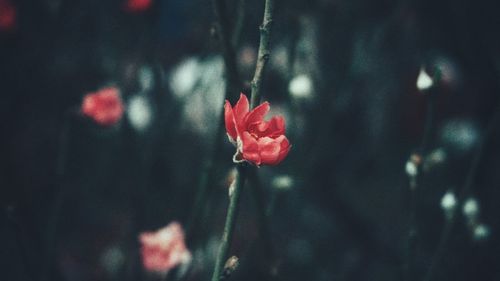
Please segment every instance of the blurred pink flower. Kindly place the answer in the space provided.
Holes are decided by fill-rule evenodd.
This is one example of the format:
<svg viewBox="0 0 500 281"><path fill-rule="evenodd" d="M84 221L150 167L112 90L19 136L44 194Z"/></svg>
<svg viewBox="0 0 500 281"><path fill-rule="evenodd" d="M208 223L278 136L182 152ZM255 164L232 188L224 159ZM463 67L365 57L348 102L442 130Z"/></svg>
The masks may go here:
<svg viewBox="0 0 500 281"><path fill-rule="evenodd" d="M178 265L191 262L191 254L186 247L184 239L185 239L183 230L180 224L175 221L155 232L144 232L140 234L139 238L141 245L141 255L144 268L148 271L166 274L170 270Z"/></svg>
<svg viewBox="0 0 500 281"><path fill-rule="evenodd" d="M122 101L120 97L119 90L115 87L105 87L94 93L90 93L85 96L82 103L81 110L82 114L92 119L97 123L103 126L110 126L116 124L121 118L123 114L124 110L124 106Z"/></svg>
<svg viewBox="0 0 500 281"><path fill-rule="evenodd" d="M125 4L125 10L129 12L142 12L148 10L152 4L152 0L127 0L127 2Z"/></svg>
<svg viewBox="0 0 500 281"><path fill-rule="evenodd" d="M13 30L16 24L16 9L12 3L8 0L0 0L0 30L5 31L9 31Z"/></svg>

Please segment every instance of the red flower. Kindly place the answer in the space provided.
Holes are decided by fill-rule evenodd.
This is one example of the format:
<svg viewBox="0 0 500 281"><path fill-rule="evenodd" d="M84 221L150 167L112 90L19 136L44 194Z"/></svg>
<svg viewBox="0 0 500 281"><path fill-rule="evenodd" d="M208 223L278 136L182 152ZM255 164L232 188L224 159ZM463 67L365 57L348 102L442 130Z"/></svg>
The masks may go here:
<svg viewBox="0 0 500 281"><path fill-rule="evenodd" d="M15 27L16 21L16 10L15 8L9 0L0 0L0 30L10 31L11 30Z"/></svg>
<svg viewBox="0 0 500 281"><path fill-rule="evenodd" d="M228 136L231 142L237 146L237 151L233 158L234 162L248 161L257 165L276 165L282 161L287 155L291 147L289 142L285 135L285 122L283 116L274 116L269 121L265 121L264 117L268 112L270 108L269 103L265 102L250 111L247 97L243 94L240 94L240 98L234 108L226 99L225 106L225 124Z"/></svg>
<svg viewBox="0 0 500 281"><path fill-rule="evenodd" d="M116 124L121 118L123 114L124 110L124 106L120 97L119 90L114 87L108 87L100 90L94 93L90 93L85 96L82 104L81 111L84 115L93 119L97 123L104 126L110 126Z"/></svg>
<svg viewBox="0 0 500 281"><path fill-rule="evenodd" d="M152 4L152 0L127 0L126 4L125 5L125 10L129 12L142 12L148 10Z"/></svg>
<svg viewBox="0 0 500 281"><path fill-rule="evenodd" d="M140 234L139 239L142 246L141 249L141 253L143 265L146 270L166 274L171 269L180 264L190 262L191 258L191 254L185 245L184 238L184 233L180 224L176 222L173 222L155 232L145 232Z"/></svg>

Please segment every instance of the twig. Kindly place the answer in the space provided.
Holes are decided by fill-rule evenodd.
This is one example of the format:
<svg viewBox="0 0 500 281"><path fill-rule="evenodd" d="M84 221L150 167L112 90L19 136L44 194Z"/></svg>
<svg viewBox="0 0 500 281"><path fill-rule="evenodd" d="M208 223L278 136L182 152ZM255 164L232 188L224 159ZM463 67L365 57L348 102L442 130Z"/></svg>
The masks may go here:
<svg viewBox="0 0 500 281"><path fill-rule="evenodd" d="M213 0L214 11L216 18L216 28L217 34L221 44L222 52L224 59L225 69L225 73L227 81L226 90L226 98L233 96L237 96L240 84L239 79L239 73L236 61L236 54L235 50L232 45L231 41L230 22L228 17L227 8L225 0Z"/></svg>
<svg viewBox="0 0 500 281"><path fill-rule="evenodd" d="M11 225L15 233L15 240L18 247L20 251L18 251L21 259L22 264L25 270L25 274L28 278L29 281L33 281L36 280L35 275L32 270L32 268L29 257L29 251L27 245L24 243L26 239L25 240L24 230L22 226L19 222L17 217L12 213L15 211L7 209L6 215L8 223Z"/></svg>
<svg viewBox="0 0 500 281"><path fill-rule="evenodd" d="M234 189L230 193L230 200L227 213L223 234L215 264L214 271L211 280L214 281L220 281L222 275L225 262L228 255L228 252L234 230L238 209L240 194L245 182L246 174L246 167L242 165L238 165L238 172L235 181L234 185Z"/></svg>
<svg viewBox="0 0 500 281"><path fill-rule="evenodd" d="M227 8L224 0L213 0L213 6L216 17L216 29L221 45L225 68L226 82L225 99L231 99L239 94L241 82L239 76L234 47L230 41L231 36L229 26L229 20L227 14ZM214 165L215 159L222 149L222 144L220 140L224 134L225 127L223 121L224 115L224 111L222 108L220 115L217 130L213 140L212 149L202 165L202 170L199 179L196 192L195 201L191 215L187 223L187 241L194 240L193 236L197 226L197 222L204 208L206 199L209 193L208 187L212 181L215 170ZM242 30L235 29L234 36ZM244 5L244 0L241 0L240 5Z"/></svg>
<svg viewBox="0 0 500 281"><path fill-rule="evenodd" d="M269 226L268 219L268 215L266 211L266 205L264 199L265 196L262 184L258 176L257 171L255 167L251 167L249 174L249 180L251 184L253 196L255 201L255 205L258 219L260 235L264 245L263 246L267 253L269 259L272 260L274 259L274 253Z"/></svg>
<svg viewBox="0 0 500 281"><path fill-rule="evenodd" d="M220 281L223 271L224 264L227 257L229 248L233 233L239 202L240 191L243 187L246 175L246 167L243 165L238 165L236 180L234 184L234 188L231 192L229 205L222 239L216 261L214 270L211 281ZM263 71L269 58L269 49L270 29L272 22L272 15L274 4L274 0L265 0L264 17L263 23L260 28L261 36L259 45L258 58L255 74L252 83L252 91L250 108L254 108L259 102L261 96L260 91ZM225 10L225 4L223 0L215 0L216 12L219 21L218 22L219 29L223 35L227 35L227 27L223 24L229 22L223 17L224 13L219 13ZM227 43L227 37L221 39ZM230 54L225 50L225 56ZM228 44L226 47L230 47Z"/></svg>
<svg viewBox="0 0 500 281"><path fill-rule="evenodd" d="M51 279L50 277L55 256L55 250L57 235L59 221L59 217L66 193L67 192L64 188L63 184L67 159L71 121L71 115L74 111L70 110L65 112L61 133L59 137L59 147L56 165L56 184L55 197L49 217L47 228L47 233L45 239L45 255L41 275L41 281L46 281Z"/></svg>
<svg viewBox="0 0 500 281"><path fill-rule="evenodd" d="M245 14L246 0L239 0L236 13L237 13L236 18L235 25L231 39L232 47L236 49L240 41L241 34L244 24L245 18Z"/></svg>
<svg viewBox="0 0 500 281"><path fill-rule="evenodd" d="M263 73L269 59L270 53L270 47L269 49L270 41L271 27L273 22L274 0L266 0L265 3L264 15L262 24L260 27L260 41L259 45L257 62L254 76L251 82L251 88L252 92L251 99L251 106L252 108L259 104L261 96L262 80Z"/></svg>
<svg viewBox="0 0 500 281"><path fill-rule="evenodd" d="M409 208L409 226L407 244L406 262L404 266L405 280L411 281L416 279L413 266L415 263L415 258L418 234L417 223L417 213L418 191L422 176L422 164L429 148L431 142L434 129L435 101L437 93L435 88L431 87L427 92L423 92L427 101L426 106L426 113L424 131L418 151L410 156L409 161L414 165L415 171L414 175L409 174L409 185L410 189ZM440 73L439 69L435 69L435 73L433 77L434 84L435 83L440 80Z"/></svg>
<svg viewBox="0 0 500 281"><path fill-rule="evenodd" d="M480 162L484 155L485 151L485 146L495 130L499 127L500 119L500 103L495 110L494 115L488 125L474 156L467 174L465 182L458 194L457 206L461 206L470 190L472 188L477 175ZM450 238L456 221L457 213L460 208L454 208L449 219L446 222L439 241L438 246L429 268L423 280L426 281L431 281L436 272L438 266L446 252L446 247Z"/></svg>

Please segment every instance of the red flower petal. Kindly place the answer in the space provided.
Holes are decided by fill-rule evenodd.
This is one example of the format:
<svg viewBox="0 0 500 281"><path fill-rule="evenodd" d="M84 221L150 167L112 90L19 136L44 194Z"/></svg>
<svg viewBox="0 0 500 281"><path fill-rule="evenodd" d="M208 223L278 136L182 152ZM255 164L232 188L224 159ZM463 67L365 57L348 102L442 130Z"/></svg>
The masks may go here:
<svg viewBox="0 0 500 281"><path fill-rule="evenodd" d="M235 120L232 107L227 99L224 106L224 113L225 125L228 136L230 137L232 142L235 142L237 138L237 132L235 127L236 125L234 121Z"/></svg>
<svg viewBox="0 0 500 281"><path fill-rule="evenodd" d="M242 137L241 135L242 149L243 159L244 159L257 165L261 165L261 158L260 154L259 145L256 139L251 136L248 132L243 132Z"/></svg>
<svg viewBox="0 0 500 281"><path fill-rule="evenodd" d="M276 138L281 135L285 134L285 122L283 116L273 116L269 122L263 121L259 123L250 124L248 127L248 131L255 135L259 137L267 137Z"/></svg>
<svg viewBox="0 0 500 281"><path fill-rule="evenodd" d="M238 101L234 107L233 110L234 117L237 125L238 126L243 129L242 126L244 125L244 121L245 117L249 111L249 103L247 98L244 94L240 94L240 97Z"/></svg>
<svg viewBox="0 0 500 281"><path fill-rule="evenodd" d="M291 146L287 138L283 135L276 139L276 141L280 142L280 152L278 158L274 164L272 165L276 165L280 163L288 154L290 150Z"/></svg>
<svg viewBox="0 0 500 281"><path fill-rule="evenodd" d="M279 156L281 147L280 143L276 140L269 137L263 137L258 140L258 142L260 150L260 155L262 164L273 165L275 164Z"/></svg>
<svg viewBox="0 0 500 281"><path fill-rule="evenodd" d="M245 119L245 124L247 124L247 129L249 125L250 125L258 123L263 122L264 117L269 111L270 107L268 102L264 102L255 108L249 113L248 114Z"/></svg>

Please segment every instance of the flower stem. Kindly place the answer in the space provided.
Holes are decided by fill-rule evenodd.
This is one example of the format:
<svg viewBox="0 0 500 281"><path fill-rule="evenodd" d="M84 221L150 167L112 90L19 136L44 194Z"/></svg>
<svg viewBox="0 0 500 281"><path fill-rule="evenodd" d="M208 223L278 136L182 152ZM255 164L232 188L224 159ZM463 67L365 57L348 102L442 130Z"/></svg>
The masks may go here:
<svg viewBox="0 0 500 281"><path fill-rule="evenodd" d="M225 99L229 99L238 95L241 85L238 69L236 62L235 47L230 38L236 41L235 37L239 37L239 33L241 33L241 26L236 27L231 37L227 8L224 0L213 0L213 6L216 17L216 29L218 37L221 43L221 47L224 61L226 81ZM206 199L209 194L209 187L212 182L215 171L215 158L219 155L222 148L222 144L219 140L223 137L225 128L223 120L224 116L224 110L222 109L220 115L217 130L213 139L212 148L203 164L197 187L195 201L193 211L187 223L187 240L192 243L196 243L195 231L198 226L198 220L206 206L205 203ZM244 8L245 0L240 0L238 9L240 13L244 13ZM238 22L242 21L244 19L239 19Z"/></svg>
<svg viewBox="0 0 500 281"><path fill-rule="evenodd" d="M434 130L435 108L437 89L431 88L424 94L427 101L426 106L426 114L424 126L424 130L420 145L417 152L410 157L417 157L420 159L414 164L417 170L416 175L409 175L409 188L410 192L409 207L409 225L407 241L407 246L406 259L404 267L405 280L410 281L415 280L415 268L414 268L418 234L417 219L418 192L422 177L422 164L429 148L431 143ZM436 68L433 80L436 82L440 80L440 70Z"/></svg>
<svg viewBox="0 0 500 281"><path fill-rule="evenodd" d="M472 162L466 176L465 182L458 194L458 206L462 205L466 197L473 185L479 170L479 165L485 153L485 147L492 135L499 126L500 120L500 103L495 110L495 112L488 125L481 141L472 160ZM460 208L454 208L450 217L446 222L444 227L435 253L430 266L426 274L423 279L425 281L431 281L437 270L438 266L446 252L446 247L451 236L457 217L457 213Z"/></svg>
<svg viewBox="0 0 500 281"><path fill-rule="evenodd" d="M45 238L45 256L42 265L40 280L45 281L50 280L56 254L56 244L59 220L62 207L67 191L64 187L64 180L67 157L69 147L69 139L71 127L71 119L73 112L70 110L65 112L61 132L59 136L59 147L57 152L56 169L56 185L55 196L48 219L47 226L47 230Z"/></svg>
<svg viewBox="0 0 500 281"><path fill-rule="evenodd" d="M226 90L226 99L233 95L236 96L238 95L240 86L239 77L239 73L236 61L236 53L231 41L230 21L228 17L227 7L225 0L213 0L214 11L216 18L216 28L217 34L221 44L223 58L224 58L226 81L227 81Z"/></svg>
<svg viewBox="0 0 500 281"><path fill-rule="evenodd" d="M224 265L227 258L231 240L234 232L234 228L236 220L238 209L240 194L245 182L246 176L246 167L242 165L238 165L238 172L235 181L234 186L234 190L230 193L229 204L225 224L222 239L216 260L215 267L211 280L212 281L220 281L222 274Z"/></svg>
<svg viewBox="0 0 500 281"><path fill-rule="evenodd" d="M270 41L271 27L273 22L274 4L274 0L266 0L265 3L264 14L263 21L260 27L260 41L259 45L257 62L255 71L254 76L251 82L251 88L252 92L251 99L251 108L253 108L259 104L261 96L262 80L263 73L269 59L270 53Z"/></svg>

